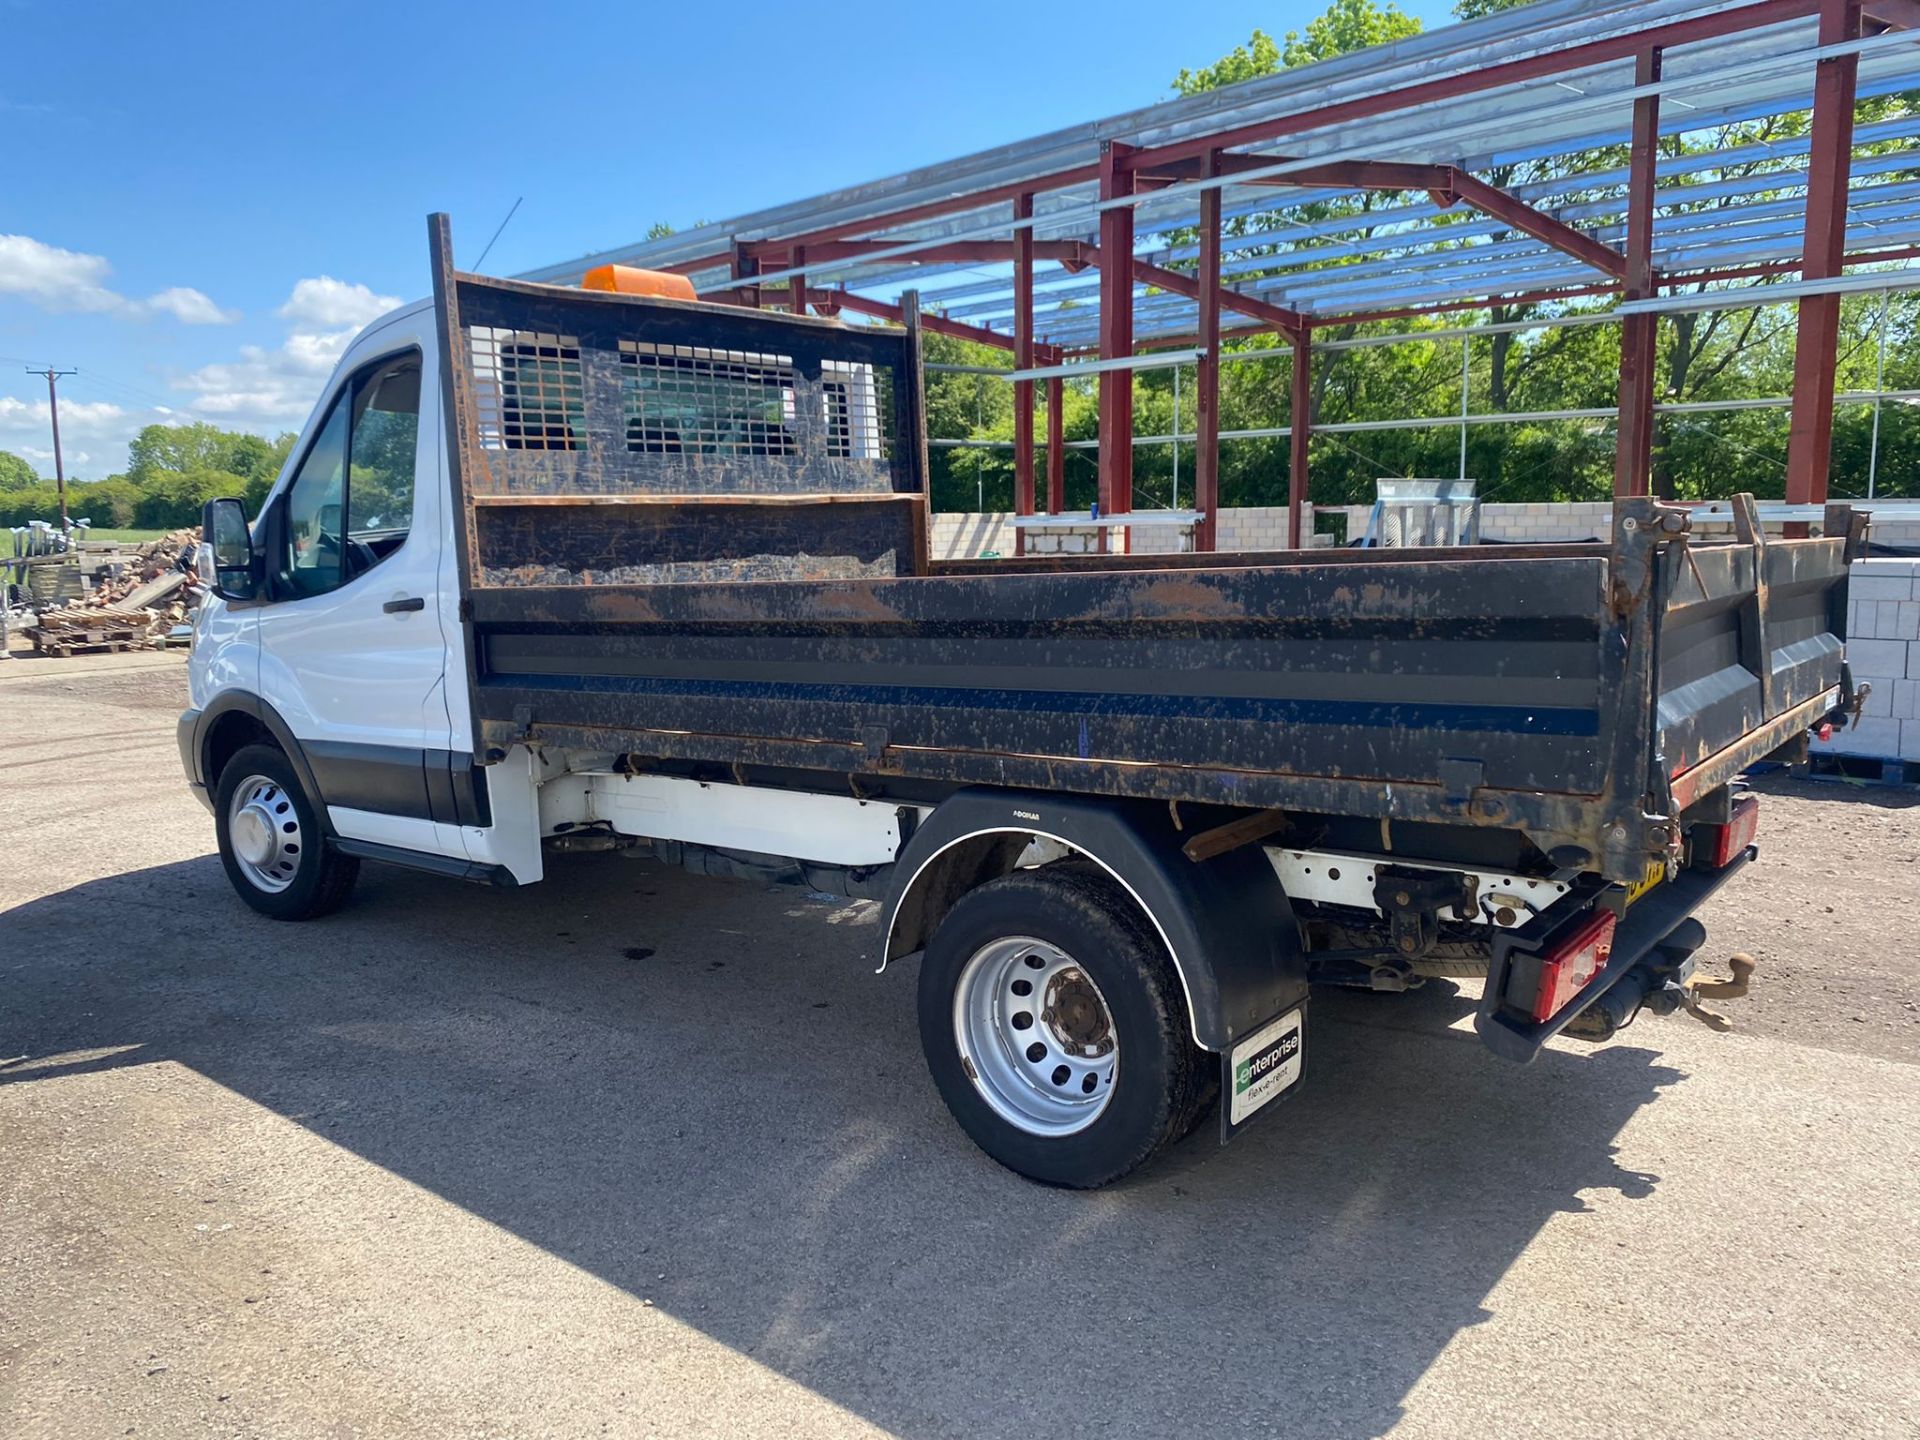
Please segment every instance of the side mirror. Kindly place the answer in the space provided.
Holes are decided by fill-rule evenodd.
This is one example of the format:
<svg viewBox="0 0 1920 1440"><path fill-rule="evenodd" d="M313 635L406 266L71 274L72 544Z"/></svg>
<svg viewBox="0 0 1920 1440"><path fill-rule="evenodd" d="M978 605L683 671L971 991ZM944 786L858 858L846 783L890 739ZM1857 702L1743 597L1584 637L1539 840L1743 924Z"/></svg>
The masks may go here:
<svg viewBox="0 0 1920 1440"><path fill-rule="evenodd" d="M259 598L261 576L242 502L234 497L207 501L203 509L203 541L212 554L213 574L209 577L215 594L228 601L249 601Z"/></svg>

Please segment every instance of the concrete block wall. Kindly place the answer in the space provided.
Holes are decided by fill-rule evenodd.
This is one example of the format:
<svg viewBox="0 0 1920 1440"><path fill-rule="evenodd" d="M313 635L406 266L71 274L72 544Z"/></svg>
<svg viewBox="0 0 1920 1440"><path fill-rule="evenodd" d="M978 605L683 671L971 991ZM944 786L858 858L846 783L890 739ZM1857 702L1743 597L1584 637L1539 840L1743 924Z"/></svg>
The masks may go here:
<svg viewBox="0 0 1920 1440"><path fill-rule="evenodd" d="M1608 502L1542 503L1495 503L1482 506L1481 525L1483 539L1511 543L1545 543L1610 538L1611 506ZM1007 513L943 513L932 516L931 543L935 559L977 558L982 552L1014 553L1013 531ZM1223 508L1218 520L1218 548L1224 551L1260 551L1286 548L1287 507ZM1876 543L1920 549L1920 520L1904 524L1880 523L1873 528ZM1159 553L1180 549L1178 533L1169 529L1141 530L1134 532L1135 553ZM1365 530L1371 507L1331 507L1331 513L1345 515L1346 540L1357 539ZM1731 533L1718 529L1705 532L1708 536Z"/></svg>
<svg viewBox="0 0 1920 1440"><path fill-rule="evenodd" d="M1512 543L1546 543L1610 538L1612 506L1607 502L1533 503L1493 503L1481 506L1481 533L1484 540ZM1878 522L1871 535L1875 543L1920 549L1920 519L1909 523ZM1335 513L1345 514L1349 541L1363 535L1370 515L1370 506L1336 507ZM1717 527L1703 531L1706 538L1731 534L1728 528ZM1781 527L1777 523L1767 527L1777 534Z"/></svg>
<svg viewBox="0 0 1920 1440"><path fill-rule="evenodd" d="M1606 502L1535 503L1492 503L1481 506L1481 533L1483 540L1510 543L1543 543L1607 538L1610 534L1611 505ZM1355 540L1364 534L1372 511L1370 506L1338 507L1346 518L1347 540Z"/></svg>
<svg viewBox="0 0 1920 1440"><path fill-rule="evenodd" d="M929 545L932 558L947 560L972 559L990 551L1008 557L1015 552L1015 534L1008 513L936 513L930 518Z"/></svg>
<svg viewBox="0 0 1920 1440"><path fill-rule="evenodd" d="M936 560L974 559L989 552L1011 557L1015 552L1015 532L1008 513L949 512L932 515L929 536L930 552ZM1287 537L1287 508L1283 506L1222 509L1218 521L1217 546L1221 551L1257 551L1285 549ZM1172 527L1139 528L1132 533L1133 553L1166 553L1181 550L1181 534Z"/></svg>
<svg viewBox="0 0 1920 1440"><path fill-rule="evenodd" d="M1815 751L1886 759L1920 760L1920 559L1867 559L1853 565L1849 590L1848 659L1856 680L1872 686L1860 720L1825 743L1815 740Z"/></svg>

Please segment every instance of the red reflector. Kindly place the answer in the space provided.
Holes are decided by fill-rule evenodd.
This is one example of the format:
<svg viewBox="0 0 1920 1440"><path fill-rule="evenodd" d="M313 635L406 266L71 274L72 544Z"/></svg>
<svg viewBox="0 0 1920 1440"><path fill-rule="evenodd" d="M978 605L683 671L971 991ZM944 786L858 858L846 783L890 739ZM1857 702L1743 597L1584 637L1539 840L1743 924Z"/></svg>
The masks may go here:
<svg viewBox="0 0 1920 1440"><path fill-rule="evenodd" d="M1708 827L1704 837L1708 846L1707 855L1710 868L1724 868L1753 842L1757 829L1759 801L1758 796L1748 795L1734 805L1730 822L1723 826Z"/></svg>
<svg viewBox="0 0 1920 1440"><path fill-rule="evenodd" d="M1600 912L1581 925L1570 938L1542 960L1532 1016L1536 1022L1543 1022L1555 1015L1607 966L1618 920L1611 912Z"/></svg>
<svg viewBox="0 0 1920 1440"><path fill-rule="evenodd" d="M1818 739L1823 743L1831 740L1834 730L1832 722L1823 722L1815 732Z"/></svg>

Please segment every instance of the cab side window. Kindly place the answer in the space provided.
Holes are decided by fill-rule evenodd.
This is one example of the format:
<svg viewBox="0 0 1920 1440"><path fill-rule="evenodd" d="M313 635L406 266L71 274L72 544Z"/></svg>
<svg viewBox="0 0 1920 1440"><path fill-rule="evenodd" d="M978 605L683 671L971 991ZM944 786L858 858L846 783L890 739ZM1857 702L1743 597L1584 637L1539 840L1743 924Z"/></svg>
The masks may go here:
<svg viewBox="0 0 1920 1440"><path fill-rule="evenodd" d="M292 597L306 597L335 589L344 580L343 535L342 523L346 468L346 447L349 416L347 405L337 400L300 466L288 492L285 514L285 553L280 568Z"/></svg>
<svg viewBox="0 0 1920 1440"><path fill-rule="evenodd" d="M305 456L287 492L283 548L278 568L289 598L303 598L331 591L376 565L406 542L413 511L421 368L418 352L379 362L356 375L340 392Z"/></svg>

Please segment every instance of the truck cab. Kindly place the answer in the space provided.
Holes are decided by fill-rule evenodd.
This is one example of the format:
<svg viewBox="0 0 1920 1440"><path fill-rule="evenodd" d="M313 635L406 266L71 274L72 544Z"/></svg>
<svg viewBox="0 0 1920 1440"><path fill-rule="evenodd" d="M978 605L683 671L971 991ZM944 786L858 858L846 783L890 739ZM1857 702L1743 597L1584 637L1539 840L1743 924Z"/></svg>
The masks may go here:
<svg viewBox="0 0 1920 1440"><path fill-rule="evenodd" d="M437 387L438 360L431 302L421 301L374 321L350 343L309 418L250 538L262 581L251 599L208 598L199 613L180 741L192 785L210 808L226 761L242 747L265 744L280 750L308 793L324 804L324 829L332 840L442 863L449 874L474 866L519 884L540 879L538 845L501 846L484 812L485 785L473 777L471 711L448 697L464 697L456 555ZM244 878L289 906L304 887L294 883L303 841L281 821L281 843L234 857Z"/></svg>

